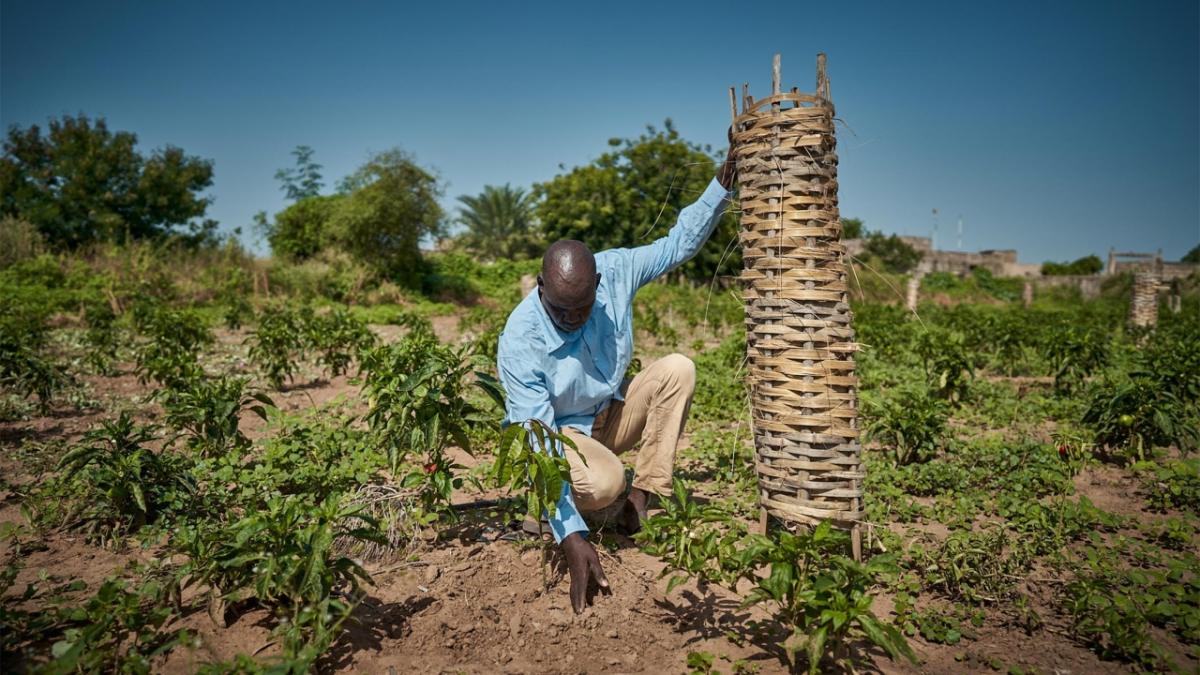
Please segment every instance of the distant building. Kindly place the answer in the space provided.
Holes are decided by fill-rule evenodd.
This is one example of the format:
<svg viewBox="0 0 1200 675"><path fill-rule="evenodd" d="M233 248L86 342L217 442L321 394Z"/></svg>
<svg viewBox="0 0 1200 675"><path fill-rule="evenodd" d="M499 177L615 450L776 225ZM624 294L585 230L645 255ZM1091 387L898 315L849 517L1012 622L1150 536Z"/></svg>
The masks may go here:
<svg viewBox="0 0 1200 675"><path fill-rule="evenodd" d="M920 275L936 272L944 272L962 276L978 268L986 269L995 276L1031 278L1042 278L1042 263L1020 263L1016 250L1008 249L971 252L934 250L930 237L898 235L899 239L921 253L922 257L915 271ZM1187 276L1200 269L1200 265L1178 262L1167 262L1162 259L1161 249L1156 254L1120 252L1110 249L1107 266L1102 274L1108 275L1154 269L1164 281ZM866 244L866 239L847 239L842 241L851 256L862 257Z"/></svg>
<svg viewBox="0 0 1200 675"><path fill-rule="evenodd" d="M1019 277L1041 277L1041 264L1019 263L1016 250L985 250L977 252L945 251L932 249L932 238L925 237L900 235L899 239L921 253L922 258L916 270L919 275L935 272L944 272L959 275L965 275L977 268L986 269L996 276ZM848 239L843 241L850 255L861 256L865 248L865 239Z"/></svg>

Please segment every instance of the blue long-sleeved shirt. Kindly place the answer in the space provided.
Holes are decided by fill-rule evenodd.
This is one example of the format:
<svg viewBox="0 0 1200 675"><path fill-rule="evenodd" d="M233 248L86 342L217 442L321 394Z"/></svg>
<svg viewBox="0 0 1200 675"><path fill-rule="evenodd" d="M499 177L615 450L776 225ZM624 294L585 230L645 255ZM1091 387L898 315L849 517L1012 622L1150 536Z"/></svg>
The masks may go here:
<svg viewBox="0 0 1200 675"><path fill-rule="evenodd" d="M505 423L524 423L535 418L557 432L568 426L590 436L594 419L613 399L622 399L621 384L633 354L633 302L637 289L693 257L708 239L727 202L729 192L714 178L698 200L681 211L677 222L665 236L645 246L629 249L610 249L594 255L601 279L592 313L583 327L568 334L559 330L546 313L536 289L522 300L511 314L498 341L498 371L507 395ZM587 526L575 505L569 487L565 485L554 516L548 519L555 539L559 542L573 532L587 532Z"/></svg>

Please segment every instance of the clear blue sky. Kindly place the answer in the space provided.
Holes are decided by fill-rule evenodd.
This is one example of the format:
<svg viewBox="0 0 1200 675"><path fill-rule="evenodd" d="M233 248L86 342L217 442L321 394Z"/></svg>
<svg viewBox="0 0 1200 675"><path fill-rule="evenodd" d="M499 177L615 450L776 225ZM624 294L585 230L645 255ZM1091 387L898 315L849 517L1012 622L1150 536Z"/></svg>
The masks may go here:
<svg viewBox="0 0 1200 675"><path fill-rule="evenodd" d="M79 112L107 118L110 128L136 132L142 152L169 143L216 162L210 214L228 228L248 225L257 210L276 211L285 204L273 172L291 163L295 145L312 145L329 187L376 150L402 146L447 182L445 205L488 184L530 185L602 154L610 137L630 137L671 117L685 138L722 147L729 118L726 88L748 80L756 97L769 93L771 55L782 52L784 85L813 89L815 53L827 52L834 102L845 125L839 134L842 213L885 231L928 235L934 206L942 213L939 247L954 248L953 228L959 214L966 218L964 249L1018 248L1022 261L1068 259L1109 250L1155 250L1174 260L1200 241L1200 20L1196 1L845 3L778 2L578 3L39 2L0 0L0 122L24 126Z"/></svg>

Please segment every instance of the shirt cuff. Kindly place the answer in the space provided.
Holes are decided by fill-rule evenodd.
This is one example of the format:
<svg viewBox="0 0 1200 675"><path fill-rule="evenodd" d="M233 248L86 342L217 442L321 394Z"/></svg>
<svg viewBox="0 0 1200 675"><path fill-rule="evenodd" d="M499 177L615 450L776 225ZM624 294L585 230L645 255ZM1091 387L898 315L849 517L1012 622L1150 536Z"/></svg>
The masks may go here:
<svg viewBox="0 0 1200 675"><path fill-rule="evenodd" d="M549 525L556 542L561 543L563 539L575 532L582 532L586 538L588 528L582 516L577 509L570 494L570 484L564 484L562 494L556 506L556 512L554 516L548 518Z"/></svg>
<svg viewBox="0 0 1200 675"><path fill-rule="evenodd" d="M710 182L699 200L712 209L716 209L720 207L723 201L729 197L730 191L724 188L716 178L714 177Z"/></svg>

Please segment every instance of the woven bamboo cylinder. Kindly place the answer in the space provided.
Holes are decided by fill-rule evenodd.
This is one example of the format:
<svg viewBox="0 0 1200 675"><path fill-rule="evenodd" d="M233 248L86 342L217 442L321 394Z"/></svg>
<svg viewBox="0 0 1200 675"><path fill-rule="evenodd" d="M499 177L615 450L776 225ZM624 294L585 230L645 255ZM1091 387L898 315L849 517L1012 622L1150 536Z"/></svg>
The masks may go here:
<svg viewBox="0 0 1200 675"><path fill-rule="evenodd" d="M1157 325L1158 311L1157 295L1159 284L1159 276L1153 272L1136 272L1134 279L1130 308L1129 323L1134 326L1145 327L1153 327Z"/></svg>
<svg viewBox="0 0 1200 675"><path fill-rule="evenodd" d="M828 520L851 531L855 558L861 558L862 473L853 354L856 348L848 300L847 270L839 216L834 112L822 53L817 64L817 94L780 93L779 56L775 56L772 96L756 101L743 91L743 109L734 119L734 139L740 192L743 296L746 310L748 362L763 530L770 515L786 522L809 525Z"/></svg>

